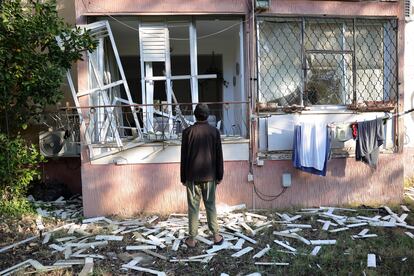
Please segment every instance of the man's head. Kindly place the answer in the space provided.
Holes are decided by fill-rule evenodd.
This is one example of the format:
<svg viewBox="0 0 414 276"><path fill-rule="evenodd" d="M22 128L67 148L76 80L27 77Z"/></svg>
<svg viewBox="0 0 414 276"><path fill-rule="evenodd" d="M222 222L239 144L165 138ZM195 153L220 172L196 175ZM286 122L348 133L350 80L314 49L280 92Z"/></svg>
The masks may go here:
<svg viewBox="0 0 414 276"><path fill-rule="evenodd" d="M207 120L207 119L209 115L209 109L207 105L207 104L202 103L198 103L194 111L194 116L196 117L197 121L203 121Z"/></svg>

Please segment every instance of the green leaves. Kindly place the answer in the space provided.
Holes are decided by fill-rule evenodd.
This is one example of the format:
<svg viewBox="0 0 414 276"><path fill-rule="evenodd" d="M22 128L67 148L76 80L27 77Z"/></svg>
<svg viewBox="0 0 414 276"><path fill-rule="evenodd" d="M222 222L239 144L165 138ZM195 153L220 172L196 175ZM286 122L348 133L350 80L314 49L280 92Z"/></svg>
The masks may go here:
<svg viewBox="0 0 414 276"><path fill-rule="evenodd" d="M38 170L39 164L45 160L45 159L33 144L27 146L24 141L20 136L10 139L4 134L0 134L0 197L4 200L12 200L24 196L29 183L41 174Z"/></svg>
<svg viewBox="0 0 414 276"><path fill-rule="evenodd" d="M63 96L60 87L66 70L70 68L72 64L81 58L82 51L96 49L96 43L91 37L88 32L82 33L79 28L73 29L59 17L56 8L56 0L2 0L0 5L0 203L9 202L9 206L17 206L24 195L30 182L40 176L38 169L39 165L44 159L34 145L26 145L24 141L18 134L22 129L26 129L31 119L41 113L46 106L56 104ZM56 43L56 37L64 38L62 48ZM1 133L7 131L8 135Z"/></svg>
<svg viewBox="0 0 414 276"><path fill-rule="evenodd" d="M4 0L1 5L0 22L0 114L7 111L10 117L10 121L13 125L9 127L16 133L23 124L27 122L47 105L53 105L63 97L60 87L66 70L70 68L72 64L81 58L82 51L96 49L96 43L87 32L83 34L79 28L73 29L59 17L56 8L56 0L31 0L27 1L17 0ZM57 36L62 38L63 47L59 47L56 41ZM31 97L30 103L26 100ZM0 130L2 126L0 121Z"/></svg>

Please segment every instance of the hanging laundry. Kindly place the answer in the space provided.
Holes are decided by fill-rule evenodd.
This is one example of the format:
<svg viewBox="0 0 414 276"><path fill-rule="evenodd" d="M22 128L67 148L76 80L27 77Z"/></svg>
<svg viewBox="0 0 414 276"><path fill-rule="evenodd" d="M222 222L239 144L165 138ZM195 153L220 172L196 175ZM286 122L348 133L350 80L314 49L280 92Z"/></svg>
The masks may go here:
<svg viewBox="0 0 414 276"><path fill-rule="evenodd" d="M356 143L356 160L361 161L365 163L376 169L378 160L379 152L379 148L384 142L384 133L383 122L382 117L371 121L358 122L358 133Z"/></svg>
<svg viewBox="0 0 414 276"><path fill-rule="evenodd" d="M355 140L357 138L358 132L358 124L356 123L352 123L351 126L353 139Z"/></svg>
<svg viewBox="0 0 414 276"><path fill-rule="evenodd" d="M335 141L345 142L349 140L353 139L353 135L352 130L349 123L331 123L329 125L333 133L332 135L332 139L337 140Z"/></svg>
<svg viewBox="0 0 414 276"><path fill-rule="evenodd" d="M326 166L330 150L330 134L326 125L327 124L313 123L301 123L296 125L294 130L293 153L293 157L292 159L294 167L309 173L324 176L326 175Z"/></svg>

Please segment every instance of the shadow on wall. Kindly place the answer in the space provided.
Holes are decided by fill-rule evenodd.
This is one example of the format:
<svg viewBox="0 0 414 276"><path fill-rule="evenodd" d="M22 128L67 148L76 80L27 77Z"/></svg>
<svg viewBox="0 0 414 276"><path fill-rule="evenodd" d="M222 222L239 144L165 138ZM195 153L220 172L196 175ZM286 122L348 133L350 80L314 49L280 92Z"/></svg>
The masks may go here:
<svg viewBox="0 0 414 276"><path fill-rule="evenodd" d="M117 214L125 216L129 216L141 212L161 213L166 214L172 212L187 212L186 189L180 182L180 168L179 163L171 163L169 164L142 164L115 166L116 165L96 165L84 164L82 168L83 178L83 189L84 211L86 216L93 216L111 214ZM230 205L245 203L250 206L251 200L251 186L247 184L248 162L244 161L225 162L225 177L223 181L219 186L217 192L217 203L221 202Z"/></svg>
<svg viewBox="0 0 414 276"><path fill-rule="evenodd" d="M296 170L292 166L291 161L265 161L264 167L254 167L255 185L263 194L274 195L282 192L281 179L282 174L288 172L292 174L293 185L281 196L274 201L268 202L259 199L255 194L252 198L252 185L247 182L248 162L226 162L225 173L225 179L218 189L217 202L232 205L246 203L249 208L284 208L296 206L305 206L312 207L324 205L378 205L398 202L402 200L403 188L403 154L381 155L377 170L371 170L366 164L350 159L335 159L330 162L330 169L325 177L316 176ZM84 164L83 169L83 191L85 216L92 216L114 214L128 216L141 212L163 213L178 212L187 212L185 187L179 182L179 164L143 164L117 166L113 165L96 165Z"/></svg>
<svg viewBox="0 0 414 276"><path fill-rule="evenodd" d="M254 195L254 203L256 208L283 208L297 206L317 207L323 205L377 205L391 203L395 203L402 200L403 188L403 156L393 154L388 156L382 155L380 158L377 170L373 170L361 162L357 162L351 159L335 159L330 161L328 173L326 177L322 177L310 174L294 169L291 165L291 161L266 161L264 167L255 167L254 172L255 172L256 186L262 193L269 195L276 195L282 191L281 176L284 173L292 173L292 187L288 188L284 194L275 200L270 202L266 202ZM336 176L338 170L341 171L341 176Z"/></svg>
<svg viewBox="0 0 414 276"><path fill-rule="evenodd" d="M96 165L84 164L82 169L83 179L84 210L86 216L90 216L114 213L125 216L129 216L141 212L156 212L163 213L164 209L166 213L172 210L182 211L186 211L186 195L184 187L179 181L179 166L176 164L140 164L116 166L114 165ZM175 178L177 181L170 181Z"/></svg>

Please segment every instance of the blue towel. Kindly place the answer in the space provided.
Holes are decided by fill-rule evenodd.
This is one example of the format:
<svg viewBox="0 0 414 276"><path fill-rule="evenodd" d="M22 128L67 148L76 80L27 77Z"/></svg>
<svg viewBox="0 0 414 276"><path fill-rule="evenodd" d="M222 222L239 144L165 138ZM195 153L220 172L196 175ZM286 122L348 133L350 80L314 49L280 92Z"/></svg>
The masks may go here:
<svg viewBox="0 0 414 276"><path fill-rule="evenodd" d="M330 148L330 133L328 128L326 128L326 140L325 142L326 146L326 150L324 154L324 161L322 169L308 166L304 164L304 160L300 157L307 154L315 154L313 153L307 153L306 150L310 150L303 147L302 138L302 125L296 125L294 129L293 153L292 159L293 165L296 168L309 173L318 175L322 176L326 176L326 172L327 162L329 158Z"/></svg>

